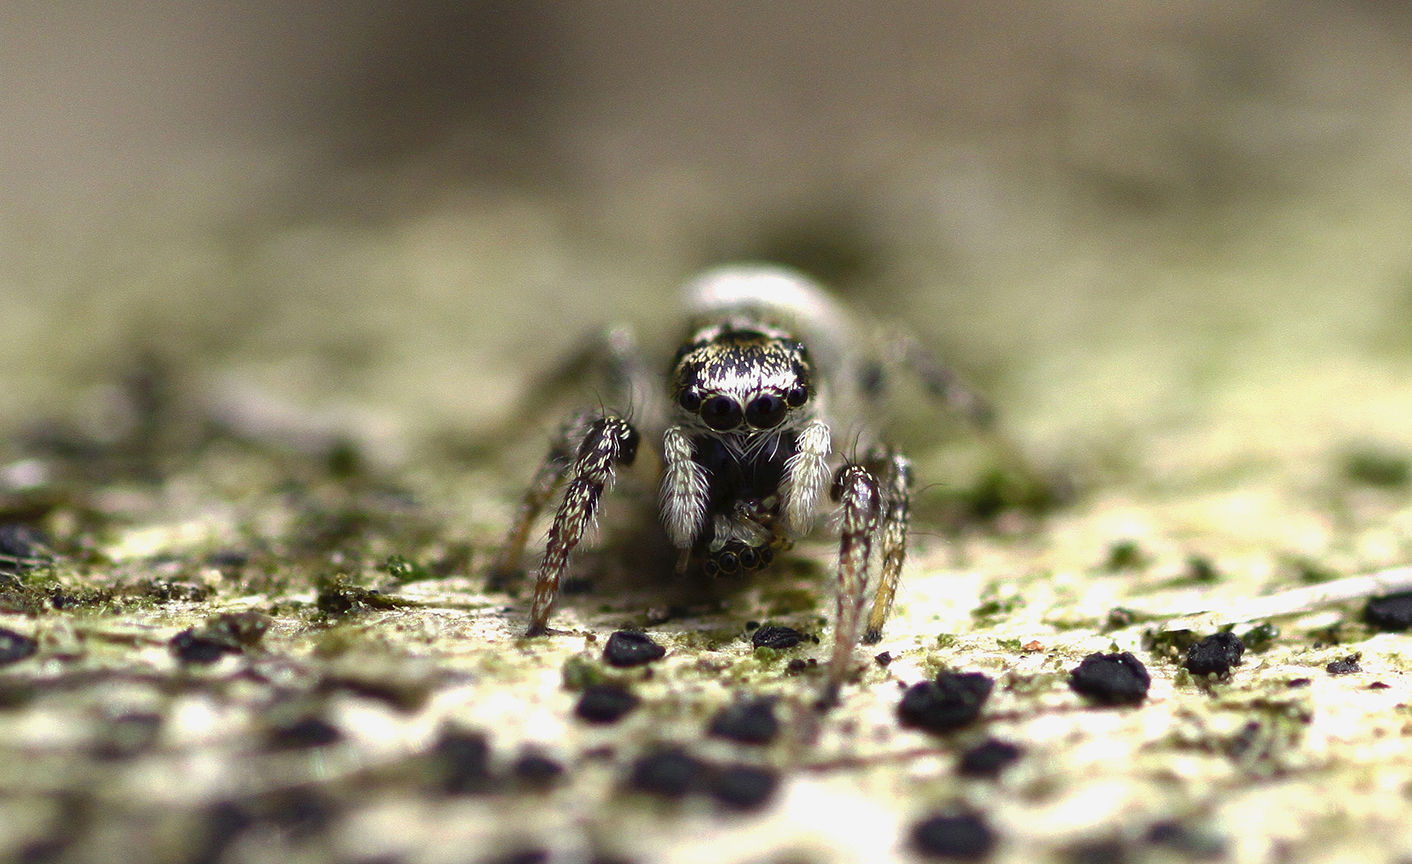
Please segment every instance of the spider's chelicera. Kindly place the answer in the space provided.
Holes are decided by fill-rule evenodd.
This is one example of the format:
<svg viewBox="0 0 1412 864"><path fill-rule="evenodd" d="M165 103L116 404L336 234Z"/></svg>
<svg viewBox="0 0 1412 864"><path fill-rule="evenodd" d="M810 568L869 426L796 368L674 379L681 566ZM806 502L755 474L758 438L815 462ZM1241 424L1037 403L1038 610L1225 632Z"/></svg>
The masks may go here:
<svg viewBox="0 0 1412 864"><path fill-rule="evenodd" d="M828 689L833 694L846 677L855 645L878 642L890 611L906 555L912 469L908 458L877 439L876 420L888 370L899 365L913 370L931 392L983 423L990 416L984 403L908 336L894 332L871 340L823 290L792 270L762 265L739 265L712 270L685 285L683 298L692 323L664 379L651 375L626 328L610 330L570 364L579 372L598 365L614 392L609 396L635 406L633 421L606 409L580 413L565 425L526 494L495 568L502 574L516 570L534 520L563 487L533 589L528 635L545 634L559 585L618 468L632 465L644 432L661 453L660 516L665 533L679 552L678 572L686 572L696 559L709 577L763 569L811 528L825 495L838 510L837 602ZM845 433L855 456L841 459L834 442ZM865 623L863 613L869 594L873 601Z"/></svg>

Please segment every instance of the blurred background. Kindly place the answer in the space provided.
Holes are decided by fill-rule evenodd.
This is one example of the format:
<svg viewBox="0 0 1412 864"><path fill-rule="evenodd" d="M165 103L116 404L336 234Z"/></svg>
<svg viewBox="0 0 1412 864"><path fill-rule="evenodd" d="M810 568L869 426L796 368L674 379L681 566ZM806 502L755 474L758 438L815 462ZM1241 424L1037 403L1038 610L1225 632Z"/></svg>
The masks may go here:
<svg viewBox="0 0 1412 864"><path fill-rule="evenodd" d="M217 413L292 435L333 428L387 466L405 465L437 436L486 428L506 415L528 378L589 328L623 318L650 326L671 316L674 285L700 266L735 257L766 257L804 267L879 316L903 319L997 400L1026 447L1177 483L1254 464L1290 465L1352 437L1411 443L1408 314L1412 301L1412 16L1405 4L1368 0L1019 0L1005 4L868 0L562 3L557 0L141 2L9 2L0 14L0 426L10 434L56 416L101 440L134 422L113 388L156 363Z"/></svg>

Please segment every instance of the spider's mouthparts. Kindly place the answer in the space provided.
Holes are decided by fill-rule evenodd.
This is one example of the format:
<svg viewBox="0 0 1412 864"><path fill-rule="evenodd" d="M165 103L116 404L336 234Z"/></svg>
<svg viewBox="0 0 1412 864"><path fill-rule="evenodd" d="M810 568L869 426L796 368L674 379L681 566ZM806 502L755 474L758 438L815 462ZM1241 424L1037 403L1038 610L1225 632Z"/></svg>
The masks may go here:
<svg viewBox="0 0 1412 864"><path fill-rule="evenodd" d="M731 541L719 550L708 554L703 565L707 575L713 578L720 576L731 576L754 571L768 566L773 560L773 549L769 546L750 546L738 541Z"/></svg>

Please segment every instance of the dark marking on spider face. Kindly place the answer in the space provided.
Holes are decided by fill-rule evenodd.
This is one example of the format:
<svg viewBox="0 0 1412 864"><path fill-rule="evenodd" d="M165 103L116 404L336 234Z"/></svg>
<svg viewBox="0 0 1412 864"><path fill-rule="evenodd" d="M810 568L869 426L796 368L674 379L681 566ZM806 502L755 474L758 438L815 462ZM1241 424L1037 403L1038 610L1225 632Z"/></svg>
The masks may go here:
<svg viewBox="0 0 1412 864"><path fill-rule="evenodd" d="M813 392L812 369L806 347L782 331L745 327L727 323L703 329L695 334L677 354L672 370L673 398L678 406L715 432L770 430L783 424L791 412L806 404Z"/></svg>

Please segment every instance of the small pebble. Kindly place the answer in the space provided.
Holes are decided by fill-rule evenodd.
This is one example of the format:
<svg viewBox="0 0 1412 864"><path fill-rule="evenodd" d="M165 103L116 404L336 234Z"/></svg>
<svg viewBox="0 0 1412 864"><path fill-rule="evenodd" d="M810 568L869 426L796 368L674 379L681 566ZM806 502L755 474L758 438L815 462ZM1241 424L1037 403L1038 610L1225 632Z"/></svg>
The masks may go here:
<svg viewBox="0 0 1412 864"><path fill-rule="evenodd" d="M575 708L575 715L588 722L598 724L608 724L615 723L639 705L641 699L617 684L595 684L585 688Z"/></svg>
<svg viewBox="0 0 1412 864"><path fill-rule="evenodd" d="M204 665L215 663L228 653L237 653L239 649L232 646L228 640L196 632L192 627L182 631L172 638L169 644L172 652L181 662Z"/></svg>
<svg viewBox="0 0 1412 864"><path fill-rule="evenodd" d="M946 732L960 728L976 720L993 687L993 680L981 673L963 673L943 672L933 681L922 682L907 689L898 708L899 717L903 725L922 729L932 732Z"/></svg>
<svg viewBox="0 0 1412 864"><path fill-rule="evenodd" d="M1361 655L1356 654L1331 662L1325 667L1328 674L1333 675L1342 675L1361 672L1361 667L1359 662Z"/></svg>
<svg viewBox="0 0 1412 864"><path fill-rule="evenodd" d="M644 633L624 630L611 633L604 650L604 660L614 667L626 668L646 664L659 659L665 655L665 649Z"/></svg>
<svg viewBox="0 0 1412 864"><path fill-rule="evenodd" d="M708 730L710 735L748 744L769 744L779 733L779 723L774 712L775 699L769 698L734 703L716 714L711 721Z"/></svg>
<svg viewBox="0 0 1412 864"><path fill-rule="evenodd" d="M1065 850L1063 858L1068 864L1127 864L1129 859L1127 851L1121 841L1114 839L1104 839L1080 843Z"/></svg>
<svg viewBox="0 0 1412 864"><path fill-rule="evenodd" d="M487 791L491 785L492 779L489 767L489 745L485 736L477 732L450 729L443 732L440 739L430 754L431 763L440 787L449 794L469 794Z"/></svg>
<svg viewBox="0 0 1412 864"><path fill-rule="evenodd" d="M1412 628L1412 592L1407 592L1369 599L1364 611L1364 619L1370 626L1387 631L1405 631Z"/></svg>
<svg viewBox="0 0 1412 864"><path fill-rule="evenodd" d="M0 628L0 666L11 664L32 656L37 651L37 644L36 640L14 631L6 628Z"/></svg>
<svg viewBox="0 0 1412 864"><path fill-rule="evenodd" d="M916 851L927 857L966 861L979 861L988 856L996 845L996 837L984 820L975 814L933 816L915 825L911 833L912 844Z"/></svg>
<svg viewBox="0 0 1412 864"><path fill-rule="evenodd" d="M1210 635L1188 646L1185 668L1194 675L1205 676L1213 673L1220 676L1228 675L1232 666L1240 664L1245 648L1242 640L1233 633L1223 632Z"/></svg>
<svg viewBox="0 0 1412 864"><path fill-rule="evenodd" d="M1021 748L1011 743L992 738L965 752L962 756L958 766L958 771L962 776L994 779L1001 774L1003 770L1019 760L1023 752Z"/></svg>
<svg viewBox="0 0 1412 864"><path fill-rule="evenodd" d="M805 673L807 670L818 663L813 657L807 660L800 658L793 658L786 664L785 671L785 675L799 675Z"/></svg>
<svg viewBox="0 0 1412 864"><path fill-rule="evenodd" d="M1150 826L1143 839L1148 844L1164 847L1184 855L1194 860L1203 861L1219 860L1226 856L1226 845L1220 838L1192 828L1175 821L1160 821Z"/></svg>
<svg viewBox="0 0 1412 864"><path fill-rule="evenodd" d="M752 635L752 645L757 648L765 647L777 650L783 650L795 647L803 641L804 634L793 628L785 626L767 625L755 630Z"/></svg>
<svg viewBox="0 0 1412 864"><path fill-rule="evenodd" d="M236 650L241 646L250 647L258 644L263 638L271 623L270 617L250 610L239 612L221 614L206 626L206 636L216 641L225 641Z"/></svg>
<svg viewBox="0 0 1412 864"><path fill-rule="evenodd" d="M874 656L875 662L882 668L886 668L892 663L893 658L889 651L884 651Z"/></svg>
<svg viewBox="0 0 1412 864"><path fill-rule="evenodd" d="M1312 683L1312 679L1305 677L1301 677L1292 679L1286 682L1286 686L1291 689L1310 686Z"/></svg>
<svg viewBox="0 0 1412 864"><path fill-rule="evenodd" d="M1137 704L1145 700L1150 684L1150 675L1140 661L1129 652L1107 654L1095 653L1087 656L1070 674L1069 685L1074 691L1098 703L1108 705L1126 705Z"/></svg>
<svg viewBox="0 0 1412 864"><path fill-rule="evenodd" d="M551 788L564 773L564 766L555 760L537 753L526 753L518 758L514 763L511 770L515 777L523 784L532 789L541 790Z"/></svg>
<svg viewBox="0 0 1412 864"><path fill-rule="evenodd" d="M304 716L287 723L276 725L269 729L266 736L268 745L273 749L295 749L324 746L338 742L342 736L338 728L318 717Z"/></svg>
<svg viewBox="0 0 1412 864"><path fill-rule="evenodd" d="M779 787L779 774L771 768L742 765L737 765L722 769L713 777L710 790L712 797L728 809L745 812L758 810L767 804Z"/></svg>
<svg viewBox="0 0 1412 864"><path fill-rule="evenodd" d="M704 784L708 770L704 764L679 748L669 748L644 755L633 764L628 783L629 787L637 791L672 798L680 798Z"/></svg>

